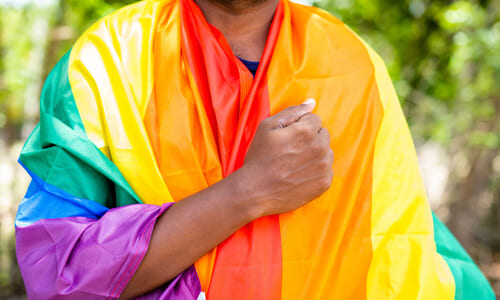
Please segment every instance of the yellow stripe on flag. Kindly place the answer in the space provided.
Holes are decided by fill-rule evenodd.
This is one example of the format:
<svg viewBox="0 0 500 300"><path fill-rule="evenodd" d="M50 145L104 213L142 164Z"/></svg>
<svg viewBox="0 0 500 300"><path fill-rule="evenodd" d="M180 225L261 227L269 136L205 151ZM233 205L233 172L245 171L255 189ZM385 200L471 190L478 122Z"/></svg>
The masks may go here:
<svg viewBox="0 0 500 300"><path fill-rule="evenodd" d="M160 204L173 201L165 183L160 174L143 122L143 118L153 86L152 49L158 14L169 13L169 7L159 2L142 2L120 10L113 15L103 19L87 30L77 42L72 50L69 67L69 77L75 100L88 136L116 165L142 201L149 204Z"/></svg>
<svg viewBox="0 0 500 300"><path fill-rule="evenodd" d="M375 76L384 110L384 114L375 145L372 204L372 234L373 256L368 276L368 299L428 299L453 300L455 288L452 274L443 258L436 252L431 211L428 203L418 167L417 157L408 127L389 76L381 59L373 50L367 47L375 68Z"/></svg>

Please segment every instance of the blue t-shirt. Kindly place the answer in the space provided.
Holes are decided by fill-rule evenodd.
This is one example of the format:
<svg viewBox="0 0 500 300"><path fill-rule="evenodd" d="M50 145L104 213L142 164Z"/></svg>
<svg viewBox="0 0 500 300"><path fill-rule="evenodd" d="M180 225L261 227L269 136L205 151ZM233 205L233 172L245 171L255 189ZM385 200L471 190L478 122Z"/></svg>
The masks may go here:
<svg viewBox="0 0 500 300"><path fill-rule="evenodd" d="M251 61L246 60L238 57L240 60L248 69L252 74L254 77L255 75L259 65L259 62Z"/></svg>

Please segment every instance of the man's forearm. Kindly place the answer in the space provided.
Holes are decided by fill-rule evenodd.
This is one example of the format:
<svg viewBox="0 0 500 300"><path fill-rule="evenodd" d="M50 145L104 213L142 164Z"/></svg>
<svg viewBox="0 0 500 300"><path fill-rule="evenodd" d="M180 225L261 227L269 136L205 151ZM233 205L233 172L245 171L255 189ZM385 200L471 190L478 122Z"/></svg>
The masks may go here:
<svg viewBox="0 0 500 300"><path fill-rule="evenodd" d="M246 192L242 180L247 176L243 170L239 170L218 183L176 203L159 218L153 231L149 248L141 264L123 292L121 298L125 299L135 297L150 291L172 279L191 265L201 257L243 226L262 215L257 204L252 207L251 193Z"/></svg>

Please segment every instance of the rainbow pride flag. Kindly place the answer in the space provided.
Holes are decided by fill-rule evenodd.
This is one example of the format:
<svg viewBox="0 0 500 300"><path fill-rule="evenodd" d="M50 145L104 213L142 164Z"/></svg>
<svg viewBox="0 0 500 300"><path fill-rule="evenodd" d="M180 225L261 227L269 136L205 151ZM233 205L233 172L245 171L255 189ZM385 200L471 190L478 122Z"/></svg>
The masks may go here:
<svg viewBox="0 0 500 300"><path fill-rule="evenodd" d="M30 299L109 299L118 298L145 255L156 219L175 202L210 186L240 167L260 120L309 98L317 99L316 111L331 134L331 146L336 156L332 186L325 194L294 212L259 219L242 228L169 283L146 295L144 299L251 299L495 299L492 289L477 267L452 235L430 210L419 173L414 147L394 89L381 59L340 21L323 11L282 0L278 5L261 62L254 78L233 52L221 33L208 23L192 0L148 0L124 8L98 22L86 31L50 74L43 89L40 106L40 123L31 135L21 153L20 162L32 177L32 182L19 208L16 220L16 236L18 260Z"/></svg>

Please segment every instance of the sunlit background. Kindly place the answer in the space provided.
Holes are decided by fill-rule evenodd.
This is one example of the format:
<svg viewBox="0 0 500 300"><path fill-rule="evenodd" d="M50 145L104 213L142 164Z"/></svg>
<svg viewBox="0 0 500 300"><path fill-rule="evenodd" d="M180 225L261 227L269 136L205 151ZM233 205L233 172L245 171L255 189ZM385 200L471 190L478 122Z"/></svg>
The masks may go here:
<svg viewBox="0 0 500 300"><path fill-rule="evenodd" d="M385 60L405 111L418 151L419 159L431 206L462 243L489 279L498 294L500 294L500 58L500 0L467 1L433 0L322 0L313 4L329 11L349 25L367 41ZM119 0L0 0L0 299L23 299L24 289L15 259L14 220L17 207L27 187L28 177L16 162L23 142L34 127L38 119L38 99L44 80L57 61L70 47L81 32L100 17L131 1Z"/></svg>

